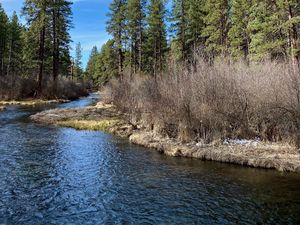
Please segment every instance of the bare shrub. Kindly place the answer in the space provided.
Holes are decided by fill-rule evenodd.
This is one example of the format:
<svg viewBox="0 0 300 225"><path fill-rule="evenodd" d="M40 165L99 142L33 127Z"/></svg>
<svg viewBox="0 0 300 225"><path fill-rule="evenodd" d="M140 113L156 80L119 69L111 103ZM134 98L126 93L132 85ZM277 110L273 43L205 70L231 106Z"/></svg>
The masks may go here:
<svg viewBox="0 0 300 225"><path fill-rule="evenodd" d="M66 99L73 100L83 96L87 96L88 93L85 87L80 83L78 83L67 78L61 77L55 81L51 80L48 81L46 87L45 86L42 95L42 97L48 99Z"/></svg>
<svg viewBox="0 0 300 225"><path fill-rule="evenodd" d="M114 80L109 83L106 88L110 94L110 99L121 109L133 115L151 114L154 123L163 124L162 133L166 135L179 138L182 142L199 141L207 143L220 139L231 138L259 138L266 141L289 141L291 136L298 143L300 131L300 78L299 69L288 63L267 62L248 65L242 62L228 64L229 60L219 61L212 65L199 58L197 66L191 69L184 68L178 65L169 66L166 72L156 79L150 76L142 76L136 75L131 79L127 75L121 80Z"/></svg>
<svg viewBox="0 0 300 225"><path fill-rule="evenodd" d="M36 89L37 85L35 79L31 77L26 78L14 77L2 77L0 80L0 99L7 100L18 100L37 97L36 94ZM44 80L43 91L39 97L46 99L76 99L82 96L86 96L88 94L86 89L81 83L77 83L64 77L60 77L56 82L49 80Z"/></svg>

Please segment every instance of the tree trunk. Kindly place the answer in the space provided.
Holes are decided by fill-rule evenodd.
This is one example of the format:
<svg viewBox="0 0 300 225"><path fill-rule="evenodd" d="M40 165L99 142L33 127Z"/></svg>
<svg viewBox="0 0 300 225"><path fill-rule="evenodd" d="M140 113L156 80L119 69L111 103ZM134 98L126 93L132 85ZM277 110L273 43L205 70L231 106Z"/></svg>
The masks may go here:
<svg viewBox="0 0 300 225"><path fill-rule="evenodd" d="M186 15L185 8L185 0L182 0L181 5L181 34L182 56L183 62L185 62L187 58L186 45L185 34L186 26L185 13Z"/></svg>
<svg viewBox="0 0 300 225"><path fill-rule="evenodd" d="M297 32L296 28L294 24L292 24L292 25L289 29L289 40L291 52L291 55L293 63L295 63L299 62L300 56L298 52L296 52L298 49L297 36ZM291 5L288 5L288 15L290 21L293 17L293 13Z"/></svg>
<svg viewBox="0 0 300 225"><path fill-rule="evenodd" d="M54 7L52 14L53 13L53 32L53 81L57 81L56 80L58 76L59 70L58 72L59 56L58 40L57 37L57 19L59 15L57 11L57 14L55 8ZM54 0L54 4L55 2L55 0Z"/></svg>
<svg viewBox="0 0 300 225"><path fill-rule="evenodd" d="M45 33L46 29L44 24L42 28L40 31L40 38L39 43L40 41L39 48L39 70L37 80L38 85L37 87L37 91L36 95L38 96L41 95L42 91L42 82L43 78L44 62L45 43Z"/></svg>
<svg viewBox="0 0 300 225"><path fill-rule="evenodd" d="M138 52L139 56L138 63L139 64L138 67L139 65L138 69L140 73L142 70L143 65L142 64L142 56L143 54L142 49L143 37L142 30L142 26L140 26L139 37Z"/></svg>
<svg viewBox="0 0 300 225"><path fill-rule="evenodd" d="M9 54L7 68L7 76L9 76L10 72L11 63L12 59L12 51L14 43L14 42L15 41L11 40L9 51Z"/></svg>

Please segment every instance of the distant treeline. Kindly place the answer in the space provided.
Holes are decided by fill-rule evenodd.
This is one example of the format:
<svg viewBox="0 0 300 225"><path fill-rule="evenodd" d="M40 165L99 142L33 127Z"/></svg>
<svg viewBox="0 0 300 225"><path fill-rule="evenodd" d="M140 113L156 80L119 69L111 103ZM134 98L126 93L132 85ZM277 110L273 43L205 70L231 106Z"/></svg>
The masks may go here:
<svg viewBox="0 0 300 225"><path fill-rule="evenodd" d="M80 60L78 65L72 65L72 61L70 55L70 40L69 30L72 25L72 13L71 8L72 2L67 0L25 0L21 15L26 19L26 25L21 24L15 11L9 19L0 3L0 87L10 89L16 89L17 81L26 80L27 86L29 82L32 90L27 90L25 95L40 96L43 92L49 82L56 82L59 76L71 76L72 74L76 75L80 66ZM2 89L2 95L7 95ZM19 81L19 88L23 88Z"/></svg>
<svg viewBox="0 0 300 225"><path fill-rule="evenodd" d="M130 74L139 73L145 73L156 76L162 72L166 66L166 62L170 60L190 65L195 65L197 60L196 56L199 52L212 62L217 58L226 56L232 60L244 60L248 62L267 60L291 60L295 62L299 61L300 55L299 47L300 25L300 0L174 0L170 8L166 0L112 0L108 17L107 30L113 38L105 44L99 52L94 47L87 68L87 73L98 83L106 82L111 76L123 74L123 70L129 70Z"/></svg>

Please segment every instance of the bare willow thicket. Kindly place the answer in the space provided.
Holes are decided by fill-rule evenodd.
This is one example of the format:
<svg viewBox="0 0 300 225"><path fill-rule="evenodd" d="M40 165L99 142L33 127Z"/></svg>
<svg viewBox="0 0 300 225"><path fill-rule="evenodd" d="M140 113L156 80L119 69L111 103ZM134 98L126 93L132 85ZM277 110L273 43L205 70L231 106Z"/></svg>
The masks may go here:
<svg viewBox="0 0 300 225"><path fill-rule="evenodd" d="M252 64L248 66L243 63L235 63L229 64L222 62L216 62L212 65L200 59L194 72L174 64L168 68L167 72L162 74L157 81L153 77L135 76L131 81L129 76L121 80L112 80L107 88L109 95L109 100L113 101L119 108L129 113L134 117L142 119L150 116L153 129L158 126L161 134L186 142L191 141L201 141L207 143L228 138L259 138L266 141L287 141L299 146L300 128L300 78L299 69L292 64L285 63L267 62L263 64Z"/></svg>

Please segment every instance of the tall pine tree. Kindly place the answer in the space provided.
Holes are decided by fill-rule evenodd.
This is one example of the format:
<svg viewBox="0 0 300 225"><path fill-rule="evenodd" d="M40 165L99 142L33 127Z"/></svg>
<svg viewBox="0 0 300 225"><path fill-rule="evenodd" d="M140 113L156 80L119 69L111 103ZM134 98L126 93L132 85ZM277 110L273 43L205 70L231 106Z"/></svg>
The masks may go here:
<svg viewBox="0 0 300 225"><path fill-rule="evenodd" d="M182 61L186 61L187 59L188 54L187 31L189 19L188 17L190 5L191 0L175 0L173 1L172 14L172 19L171 19L173 23L172 26L176 36L176 41L178 44L180 53L181 53L179 57Z"/></svg>
<svg viewBox="0 0 300 225"><path fill-rule="evenodd" d="M14 12L9 25L8 34L8 51L7 70L6 72L7 76L15 76L19 74L21 74L23 64L22 61L22 52L23 44L22 33L24 32L24 28L23 27L19 22L18 16L17 16L16 12Z"/></svg>
<svg viewBox="0 0 300 225"><path fill-rule="evenodd" d="M148 24L147 33L147 55L146 62L148 71L156 77L162 70L164 66L166 50L167 50L166 30L165 17L166 12L165 5L165 0L151 0L150 2L148 15L147 20Z"/></svg>
<svg viewBox="0 0 300 225"><path fill-rule="evenodd" d="M248 26L250 18L250 10L252 6L252 0L233 0L232 2L232 6L230 19L231 23L231 27L228 34L229 38L230 46L230 51L232 57L237 58L243 57L246 61L248 59L250 40L250 33L248 29Z"/></svg>
<svg viewBox="0 0 300 225"><path fill-rule="evenodd" d="M34 57L36 60L38 69L37 80L37 86L35 95L39 95L42 93L42 89L44 74L46 58L46 37L47 33L49 33L47 29L49 24L50 17L48 12L49 4L47 0L26 0L23 9L23 13L26 17L29 28L29 32L27 33L34 42L31 47L35 49L36 51L35 55L39 57ZM34 43L38 43L35 46Z"/></svg>
<svg viewBox="0 0 300 225"><path fill-rule="evenodd" d="M137 70L141 71L143 66L142 64L143 60L142 58L143 56L143 42L144 34L145 18L145 14L144 10L145 6L145 0L128 0L127 7L127 12L126 16L127 22L127 28L130 44L130 60L131 64L132 72L136 74Z"/></svg>
<svg viewBox="0 0 300 225"><path fill-rule="evenodd" d="M51 0L50 8L51 14L51 18L50 22L52 30L52 68L53 80L56 80L60 72L63 73L67 73L67 69L70 64L70 59L69 52L71 39L69 34L69 30L72 24L72 13L71 8L72 2L67 0Z"/></svg>
<svg viewBox="0 0 300 225"><path fill-rule="evenodd" d="M214 56L221 55L219 54L225 55L227 54L228 42L229 17L229 0L207 0L205 5L205 9L206 15L204 19L206 26L202 32L202 36L206 38L206 47L209 53L210 53Z"/></svg>
<svg viewBox="0 0 300 225"><path fill-rule="evenodd" d="M123 66L124 58L123 45L125 37L124 37L126 26L126 0L113 0L111 4L110 5L110 12L108 13L109 19L107 26L107 31L113 36L113 40L118 53L118 71L120 76L122 76L123 72Z"/></svg>
<svg viewBox="0 0 300 225"><path fill-rule="evenodd" d="M6 68L7 50L8 35L9 23L8 18L1 5L1 2L0 5L0 77L4 76L6 72Z"/></svg>

